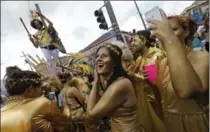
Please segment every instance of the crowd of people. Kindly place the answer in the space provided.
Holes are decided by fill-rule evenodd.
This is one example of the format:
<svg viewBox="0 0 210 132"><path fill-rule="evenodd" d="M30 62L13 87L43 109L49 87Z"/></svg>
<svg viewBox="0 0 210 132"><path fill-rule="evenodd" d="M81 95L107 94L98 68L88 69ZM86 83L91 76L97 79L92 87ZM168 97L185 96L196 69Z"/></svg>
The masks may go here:
<svg viewBox="0 0 210 132"><path fill-rule="evenodd" d="M201 20L201 24L199 24L197 30L194 35L193 44L193 49L196 50L203 50L201 51L205 50L209 52L209 17L204 17L202 21Z"/></svg>
<svg viewBox="0 0 210 132"><path fill-rule="evenodd" d="M207 30L206 25L199 28L194 21L185 16L166 16L163 10L160 10L163 21L149 20L150 26L147 30L134 31L132 41L130 45L121 47L111 43L107 43L103 46L99 47L96 54L93 73L89 74L83 74L81 72L61 72L48 78L44 78L38 73L33 71L23 70L15 66L6 67L6 74L4 78L4 83L8 96L2 100L4 106L1 109L1 131L6 132L58 132L63 132L67 131L72 132L110 132L191 132L209 132L209 93L209 55L207 51L203 50L196 50L193 46L196 32L199 35ZM205 42L207 46L208 41L205 37Z"/></svg>

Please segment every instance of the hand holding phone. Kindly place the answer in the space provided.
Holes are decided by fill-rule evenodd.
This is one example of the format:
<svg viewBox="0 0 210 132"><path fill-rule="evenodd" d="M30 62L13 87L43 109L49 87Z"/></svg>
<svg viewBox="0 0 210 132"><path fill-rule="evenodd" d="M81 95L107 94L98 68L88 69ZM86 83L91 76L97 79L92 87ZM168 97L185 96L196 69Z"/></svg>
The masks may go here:
<svg viewBox="0 0 210 132"><path fill-rule="evenodd" d="M146 20L152 19L161 21L162 19L162 18L159 7L157 7L157 6L153 8L145 13L145 16ZM152 37L154 33L151 31L151 35ZM151 25L151 23L148 23L149 28Z"/></svg>
<svg viewBox="0 0 210 132"><path fill-rule="evenodd" d="M161 21L162 19L162 18L159 7L155 6L157 7L155 7L145 13L145 16L146 20L153 19Z"/></svg>

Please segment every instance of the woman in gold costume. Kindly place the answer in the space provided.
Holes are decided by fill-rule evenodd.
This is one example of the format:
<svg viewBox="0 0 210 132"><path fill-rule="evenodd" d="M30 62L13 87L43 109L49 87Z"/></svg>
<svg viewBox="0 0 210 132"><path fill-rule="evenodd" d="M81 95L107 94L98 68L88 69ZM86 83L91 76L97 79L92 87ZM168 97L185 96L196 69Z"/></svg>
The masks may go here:
<svg viewBox="0 0 210 132"><path fill-rule="evenodd" d="M96 69L94 77L94 83L89 96L87 106L87 112L84 117L88 121L93 123L98 120L106 116L111 116L111 132L139 132L144 131L144 127L139 125L139 118L140 114L138 110L137 99L134 88L131 81L129 79L127 74L123 68L121 62L122 51L119 47L111 44L107 44L106 46L103 46L98 49L96 59ZM99 85L104 82L106 81L104 94L100 97L98 92L99 90ZM101 80L105 80L102 83ZM95 128L94 125L91 127Z"/></svg>
<svg viewBox="0 0 210 132"><path fill-rule="evenodd" d="M69 124L70 118L64 115L60 109L59 109L54 101L51 101L41 95L42 93L41 88L42 82L41 78L37 73L30 71L24 71L16 67L7 67L6 71L5 86L9 95L9 96L5 102L5 106L1 110L1 131L4 132L50 132L57 131L62 132L64 127Z"/></svg>
<svg viewBox="0 0 210 132"><path fill-rule="evenodd" d="M163 10L160 9L163 21L153 20L148 20L149 23L151 23L150 30L153 30L155 36L159 39L161 43L161 47L166 51L167 57L159 61L158 76L158 88L161 94L161 99L164 115L164 122L166 130L172 132L206 132L209 130L208 117L208 106L209 74L209 56L207 52L193 51L190 47L192 43L192 39L195 31L196 31L196 26L195 22L184 16L175 16L167 17Z"/></svg>
<svg viewBox="0 0 210 132"><path fill-rule="evenodd" d="M65 114L70 115L70 111L71 112L72 120L75 121L82 121L81 116L85 111L85 109L86 109L84 104L87 98L87 94L89 93L89 89L87 85L83 79L78 77L74 77L68 81L62 90L62 94L64 98L64 103L66 106L64 107L68 107L69 111L69 112Z"/></svg>
<svg viewBox="0 0 210 132"><path fill-rule="evenodd" d="M63 85L62 88L61 93L63 100L63 106L65 115L70 116L71 116L71 120L72 119L70 123L71 124L70 127L66 128L73 132L76 131L85 131L84 124L83 126L83 121L81 117L86 110L86 103L87 97L90 91L86 82L83 77L81 77L77 74L82 74L81 73L77 71L77 73L76 72L73 78L72 75L68 73L64 73L58 74L59 78Z"/></svg>

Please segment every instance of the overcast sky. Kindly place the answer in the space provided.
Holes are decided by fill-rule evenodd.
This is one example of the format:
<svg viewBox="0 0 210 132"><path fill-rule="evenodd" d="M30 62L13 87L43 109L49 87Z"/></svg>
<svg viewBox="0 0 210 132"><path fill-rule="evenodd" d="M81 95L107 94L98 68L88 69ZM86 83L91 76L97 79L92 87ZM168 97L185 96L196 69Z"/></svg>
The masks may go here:
<svg viewBox="0 0 210 132"><path fill-rule="evenodd" d="M35 9L34 3L38 3L42 11L42 13L54 23L54 26L58 32L61 39L68 53L69 52L76 52L82 49L88 45L97 38L105 32L98 29L98 24L94 15L94 11L99 8L103 5L103 1L64 1L60 2L50 1L2 1L1 4L1 79L5 73L5 69L7 66L16 65L23 69L27 69L30 67L24 63L24 59L20 57L23 51L27 54L31 54L33 57L37 54L42 57L43 56L40 50L33 47L33 46L29 40L27 34L20 21L19 22L19 17L22 17L27 26L32 35L35 31L30 27L29 9ZM130 31L134 28L138 30L144 29L140 18L138 14L133 1L115 1L111 3L112 5L121 30ZM169 15L173 15L180 14L185 8L193 3L193 1L136 1L139 7L142 14L155 6L159 6L161 8ZM110 24L106 9L103 9L105 16L107 20L108 24Z"/></svg>

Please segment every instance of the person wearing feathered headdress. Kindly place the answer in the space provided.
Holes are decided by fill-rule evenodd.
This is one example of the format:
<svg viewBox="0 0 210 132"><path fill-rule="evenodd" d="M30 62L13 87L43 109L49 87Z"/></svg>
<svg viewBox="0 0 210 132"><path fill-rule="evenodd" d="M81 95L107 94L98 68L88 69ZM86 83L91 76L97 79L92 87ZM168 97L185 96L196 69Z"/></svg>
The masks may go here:
<svg viewBox="0 0 210 132"><path fill-rule="evenodd" d="M31 19L30 25L35 29L38 31L34 34L35 35L30 36L30 41L34 44L36 48L40 47L44 55L51 70L51 72L54 76L56 73L56 69L53 63L52 56L53 58L53 59L57 61L58 64L60 61L58 53L58 50L63 53L66 53L66 51L62 44L62 43L59 37L58 36L56 31L53 26L53 23L42 14L38 12L30 11L30 15ZM48 22L48 26L45 26L44 22L39 18L42 18Z"/></svg>

